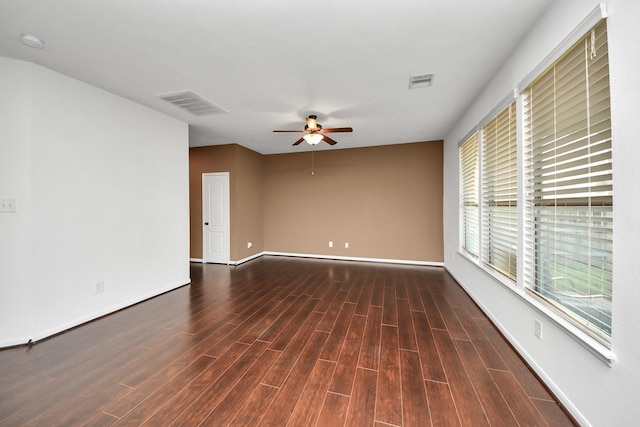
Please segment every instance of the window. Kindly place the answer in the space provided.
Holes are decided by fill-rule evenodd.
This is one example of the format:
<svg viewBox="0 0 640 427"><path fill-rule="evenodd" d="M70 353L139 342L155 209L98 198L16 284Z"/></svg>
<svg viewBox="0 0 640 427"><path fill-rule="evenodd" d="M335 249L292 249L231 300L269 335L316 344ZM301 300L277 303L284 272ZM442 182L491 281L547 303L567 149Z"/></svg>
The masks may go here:
<svg viewBox="0 0 640 427"><path fill-rule="evenodd" d="M527 288L563 314L575 324L605 344L610 343L611 331L612 270L612 235L613 217L610 103L606 21L602 20L558 60L523 91L525 171L527 209L524 221L528 255L525 267Z"/></svg>
<svg viewBox="0 0 640 427"><path fill-rule="evenodd" d="M482 167L482 261L486 265L515 281L517 274L517 248L518 244L517 225L517 162L516 106L514 101L481 129Z"/></svg>
<svg viewBox="0 0 640 427"><path fill-rule="evenodd" d="M467 252L475 256L479 255L479 217L478 194L478 134L476 131L472 136L465 140L459 147L460 160L461 204L462 241L461 245Z"/></svg>

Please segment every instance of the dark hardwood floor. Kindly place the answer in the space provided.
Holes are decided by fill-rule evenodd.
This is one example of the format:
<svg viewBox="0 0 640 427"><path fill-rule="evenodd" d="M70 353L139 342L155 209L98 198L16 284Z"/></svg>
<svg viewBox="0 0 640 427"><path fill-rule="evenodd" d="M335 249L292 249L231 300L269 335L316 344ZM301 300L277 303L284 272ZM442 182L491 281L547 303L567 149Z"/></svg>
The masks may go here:
<svg viewBox="0 0 640 427"><path fill-rule="evenodd" d="M557 426L574 425L558 404L455 281L441 268L271 257L263 257L236 267L192 264L192 284L33 345L0 350L0 426L43 425L137 425L332 426Z"/></svg>

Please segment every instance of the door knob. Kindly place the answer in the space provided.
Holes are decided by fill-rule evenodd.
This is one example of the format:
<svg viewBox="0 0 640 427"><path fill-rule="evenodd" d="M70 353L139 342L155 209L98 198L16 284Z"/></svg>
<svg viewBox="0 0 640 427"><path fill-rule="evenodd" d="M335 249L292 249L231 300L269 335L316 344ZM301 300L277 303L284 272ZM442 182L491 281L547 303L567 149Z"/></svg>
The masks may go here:
<svg viewBox="0 0 640 427"><path fill-rule="evenodd" d="M203 224L208 226L209 224L209 222L206 222Z"/></svg>

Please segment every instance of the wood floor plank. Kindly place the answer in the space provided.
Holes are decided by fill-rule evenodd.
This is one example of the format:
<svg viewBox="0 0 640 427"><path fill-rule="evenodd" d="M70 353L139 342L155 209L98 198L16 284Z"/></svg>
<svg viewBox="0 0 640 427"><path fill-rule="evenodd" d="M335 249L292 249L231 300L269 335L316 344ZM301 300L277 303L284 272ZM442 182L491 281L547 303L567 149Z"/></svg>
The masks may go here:
<svg viewBox="0 0 640 427"><path fill-rule="evenodd" d="M407 284L407 297L409 301L411 311L417 311L424 312L425 310L420 295L418 286L415 282L411 281L411 282Z"/></svg>
<svg viewBox="0 0 640 427"><path fill-rule="evenodd" d="M169 425L213 384L243 354L249 349L249 345L240 343L236 343L219 358L209 365L205 370L186 386L176 392L170 400L166 401L164 405L145 421L144 425L156 426L159 425Z"/></svg>
<svg viewBox="0 0 640 427"><path fill-rule="evenodd" d="M557 427L562 427L577 426L578 424L573 422L566 414L562 408L554 401L539 399L532 399L533 402L540 412L540 413L544 415L545 419L550 426Z"/></svg>
<svg viewBox="0 0 640 427"><path fill-rule="evenodd" d="M366 316L368 312L371 301L373 289L373 283L369 282L365 282L363 285L363 289L358 300L355 312L355 314L360 315Z"/></svg>
<svg viewBox="0 0 640 427"><path fill-rule="evenodd" d="M466 373L464 365L458 353L451 337L447 331L439 330L433 330L434 338L440 354L451 391L458 413L462 425L467 426L490 426L481 403L469 378Z"/></svg>
<svg viewBox="0 0 640 427"><path fill-rule="evenodd" d="M421 312L412 312L412 318L416 335L417 344L421 362L424 379L435 381L443 382L447 381L440 355L427 319L425 313Z"/></svg>
<svg viewBox="0 0 640 427"><path fill-rule="evenodd" d="M439 294L432 294L433 298L438 309L446 325L446 327L452 339L469 340L469 339L457 316L443 295Z"/></svg>
<svg viewBox="0 0 640 427"><path fill-rule="evenodd" d="M404 275L396 274L394 278L395 278L395 280L396 298L399 299L408 300L408 295L406 283Z"/></svg>
<svg viewBox="0 0 640 427"><path fill-rule="evenodd" d="M296 313L278 335L272 341L270 348L276 350L281 351L285 349L291 340L291 337L297 333L301 324L303 324L311 314L319 301L318 299L313 298L308 300L306 304Z"/></svg>
<svg viewBox="0 0 640 427"><path fill-rule="evenodd" d="M103 390L103 393L97 396L86 398L79 402L77 406L62 412L62 414L46 413L42 419L33 420L23 426L49 426L54 425L67 426L83 425L91 420L97 412L101 412L104 408L104 401L110 398L120 398L124 396L129 392L130 388L123 385L115 385L107 389Z"/></svg>
<svg viewBox="0 0 640 427"><path fill-rule="evenodd" d="M174 419L171 425L199 425L210 414L235 386L241 379L243 374L250 370L257 361L261 360L261 356L267 349L268 343L260 341L256 341L248 350L238 357L236 361L230 365L228 369L214 381L195 399L191 403L181 414Z"/></svg>
<svg viewBox="0 0 640 427"><path fill-rule="evenodd" d="M211 346L205 353L206 354L215 357L219 357L236 343L249 331L258 323L261 321L264 316L272 310L278 303L271 300L267 302L247 319L232 330L224 337Z"/></svg>
<svg viewBox="0 0 640 427"><path fill-rule="evenodd" d="M243 406L233 419L229 422L229 426L243 427L256 425L277 394L279 388L260 384L257 387L245 401Z"/></svg>
<svg viewBox="0 0 640 427"><path fill-rule="evenodd" d="M297 298L292 295L288 295L271 311L264 316L260 322L256 323L256 325L243 336L239 340L239 342L250 344L252 343L262 335L266 333L271 326L279 317L283 315L285 311L290 308Z"/></svg>
<svg viewBox="0 0 640 427"><path fill-rule="evenodd" d="M263 380L264 384L270 385L276 387L280 387L287 377L301 353L307 344L322 316L321 313L314 312L309 315L309 317L292 338L290 343L282 353L280 357L268 373Z"/></svg>
<svg viewBox="0 0 640 427"><path fill-rule="evenodd" d="M316 426L319 427L340 427L345 425L349 403L349 397L331 392L328 392L325 398Z"/></svg>
<svg viewBox="0 0 640 427"><path fill-rule="evenodd" d="M84 422L83 427L105 427L113 425L117 420L117 418L111 415L104 412L100 412L85 423Z"/></svg>
<svg viewBox="0 0 640 427"><path fill-rule="evenodd" d="M449 386L447 383L438 382L426 380L425 384L429 401L430 414L433 427L453 427L461 425Z"/></svg>
<svg viewBox="0 0 640 427"><path fill-rule="evenodd" d="M333 328L330 333L326 344L320 356L320 358L328 361L337 362L347 334L349 326L352 320L356 305L352 303L345 302L340 313L337 318Z"/></svg>
<svg viewBox="0 0 640 427"><path fill-rule="evenodd" d="M462 359L466 369L467 374L476 391L476 393L482 405L485 414L492 425L514 425L518 424L512 413L509 406L494 381L493 378L486 368L471 341L455 340L454 343Z"/></svg>
<svg viewBox="0 0 640 427"><path fill-rule="evenodd" d="M60 395L67 395L71 400L80 399L86 399L87 395L95 396L100 394L105 387L113 387L137 366L133 362L151 350L137 347L132 349L121 357L101 368L92 371L82 376L78 377L76 381L55 381L46 384L48 390L36 389L32 390L33 400L28 401L13 414L0 420L0 424L7 425L22 425L33 419L46 420L48 414L61 414L70 407L69 401L61 400ZM101 387L94 387L97 382Z"/></svg>
<svg viewBox="0 0 640 427"><path fill-rule="evenodd" d="M323 360L318 360L302 393L295 408L288 421L288 425L293 426L311 426L315 425L320 413L329 385L331 378L336 366L336 363Z"/></svg>
<svg viewBox="0 0 640 427"><path fill-rule="evenodd" d="M424 307L426 315L429 321L430 327L434 329L448 329L430 292L423 289L419 291L420 297Z"/></svg>
<svg viewBox="0 0 640 427"><path fill-rule="evenodd" d="M361 293L363 289L363 285L362 280L355 280L354 282L353 280L353 285L350 290L345 302L355 304L357 304L358 301Z"/></svg>
<svg viewBox="0 0 640 427"><path fill-rule="evenodd" d="M396 301L398 322L398 328L399 348L402 349L414 351L418 351L416 340L416 335L412 318L410 306L408 299L397 299Z"/></svg>
<svg viewBox="0 0 640 427"><path fill-rule="evenodd" d="M377 371L362 368L358 368L356 374L353 392L347 414L345 426L370 426L373 424L375 415L377 382Z"/></svg>
<svg viewBox="0 0 640 427"><path fill-rule="evenodd" d="M291 415L307 383L321 351L328 337L328 333L319 331L316 331L303 351L293 367L294 375L290 375L284 382L274 400L265 413L263 417L258 425L271 426L284 426Z"/></svg>
<svg viewBox="0 0 640 427"><path fill-rule="evenodd" d="M378 372L378 378L376 398L376 413L375 420L394 425L402 425L401 384L401 379L397 328L387 325L382 325L381 336L380 364Z"/></svg>
<svg viewBox="0 0 640 427"><path fill-rule="evenodd" d="M508 368L514 375L529 397L547 400L554 400L548 391L537 378L521 358L496 330L495 326L486 319L476 319L480 327L484 332L488 339L496 349Z"/></svg>
<svg viewBox="0 0 640 427"><path fill-rule="evenodd" d="M380 341L382 321L382 307L372 306L371 305L367 318L358 366L364 368L377 370L379 365L380 345Z"/></svg>
<svg viewBox="0 0 640 427"><path fill-rule="evenodd" d="M135 426L143 423L157 412L167 400L171 399L177 392L183 389L188 385L198 376L207 369L216 359L206 356L200 356L193 363L161 385L157 385L154 391L150 388L142 386L134 390L122 399L117 400L118 405L109 407L105 410L110 414L116 415L120 414L119 425L130 425Z"/></svg>
<svg viewBox="0 0 640 427"><path fill-rule="evenodd" d="M374 280L374 285L371 300L371 306L382 307L383 303L384 295L384 279L378 276Z"/></svg>
<svg viewBox="0 0 640 427"><path fill-rule="evenodd" d="M329 390L333 392L345 395L351 395L356 370L366 323L366 317L355 315L352 318L342 350L339 357Z"/></svg>
<svg viewBox="0 0 640 427"><path fill-rule="evenodd" d="M348 295L348 291L340 290L335 297L326 311L321 321L318 326L318 331L329 332L332 330L338 316L341 311L344 304Z"/></svg>
<svg viewBox="0 0 640 427"><path fill-rule="evenodd" d="M244 402L256 388L265 374L269 370L281 353L271 350L266 350L251 367L233 387L220 402L216 408L203 420L202 425L210 425L214 426L225 425L231 421L242 407Z"/></svg>
<svg viewBox="0 0 640 427"><path fill-rule="evenodd" d="M311 298L305 294L297 297L295 301L285 310L283 314L278 317L258 338L263 341L271 342L275 339L291 320L295 315L306 303Z"/></svg>
<svg viewBox="0 0 640 427"><path fill-rule="evenodd" d="M464 307L456 307L454 310L470 339L473 343L484 363L487 368L502 370L507 370L507 367L497 351L489 341L484 333L480 328L468 310Z"/></svg>
<svg viewBox="0 0 640 427"><path fill-rule="evenodd" d="M395 286L385 286L384 290L383 311L383 324L387 325L398 326L395 290Z"/></svg>
<svg viewBox="0 0 640 427"><path fill-rule="evenodd" d="M502 394L511 409L519 425L523 427L530 426L545 426L547 423L539 411L515 378L511 372L498 370L489 370L489 371Z"/></svg>
<svg viewBox="0 0 640 427"><path fill-rule="evenodd" d="M422 371L420 359L418 353L404 350L400 350L400 359L402 394L402 400L403 426L412 426L425 427L431 425L431 420L428 401L424 381L422 378Z"/></svg>
<svg viewBox="0 0 640 427"><path fill-rule="evenodd" d="M334 282L330 282L322 284L328 288L328 291L324 294L315 308L315 311L322 312L320 313L325 313L333 301L336 297L340 289L339 285Z"/></svg>

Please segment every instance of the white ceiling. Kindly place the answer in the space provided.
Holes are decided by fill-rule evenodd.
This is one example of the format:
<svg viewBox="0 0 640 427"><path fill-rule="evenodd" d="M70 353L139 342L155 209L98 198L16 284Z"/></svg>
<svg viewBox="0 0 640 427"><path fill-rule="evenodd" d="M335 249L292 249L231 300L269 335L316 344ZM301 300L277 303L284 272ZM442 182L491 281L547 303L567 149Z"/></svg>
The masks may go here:
<svg viewBox="0 0 640 427"><path fill-rule="evenodd" d="M190 146L236 143L264 154L294 152L310 149L307 144L291 147L298 134L271 133L275 129L301 129L308 114L316 114L323 127L353 126L354 133L330 135L340 143L334 148L322 143L322 149L347 148L443 139L494 72L553 0L262 0L0 0L0 56L30 61L122 96L190 123ZM156 95L190 89L224 108L228 113L197 117L159 99ZM408 90L410 74L435 73L432 87ZM19 40L20 33L34 33L46 42L43 50L27 48Z"/></svg>

